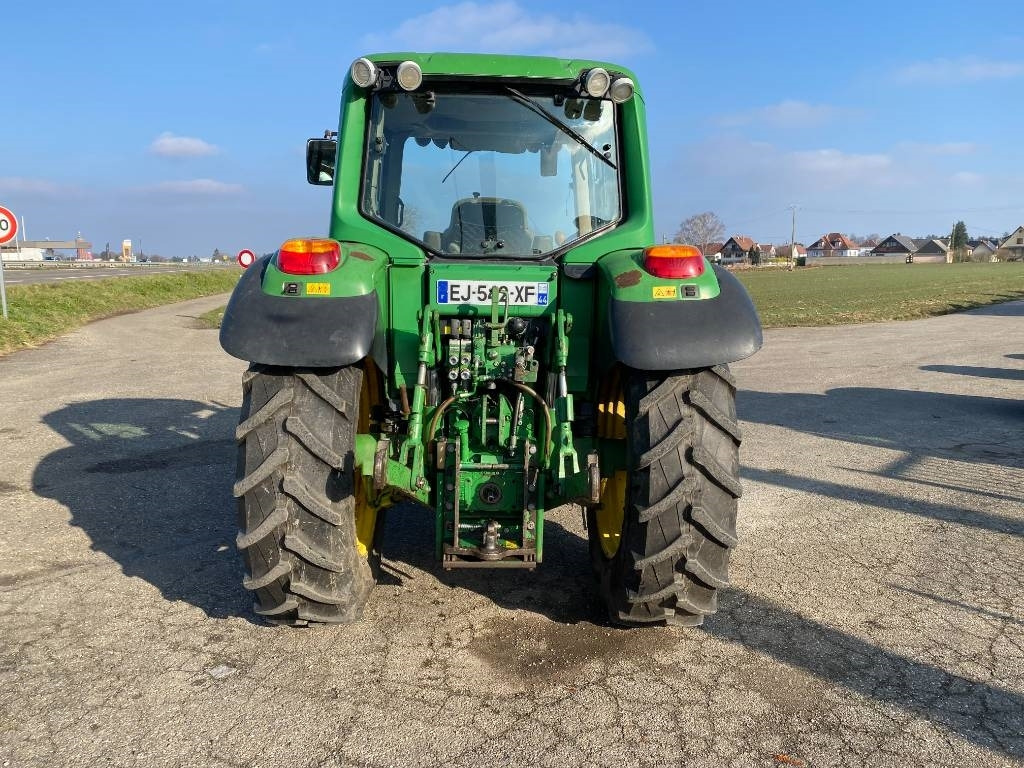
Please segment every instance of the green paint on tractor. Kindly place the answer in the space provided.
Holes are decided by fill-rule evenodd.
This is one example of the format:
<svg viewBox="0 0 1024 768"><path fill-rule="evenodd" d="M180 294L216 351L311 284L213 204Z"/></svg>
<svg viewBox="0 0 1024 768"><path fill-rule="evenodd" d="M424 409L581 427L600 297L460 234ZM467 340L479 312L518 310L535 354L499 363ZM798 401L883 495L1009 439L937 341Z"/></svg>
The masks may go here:
<svg viewBox="0 0 1024 768"><path fill-rule="evenodd" d="M436 556L444 567L534 568L543 561L545 513L568 503L582 506L601 592L614 623L694 624L711 611L734 538L738 435L731 378L723 365L757 351L761 330L749 299L731 276L712 266L691 246L649 254L654 239L644 101L633 73L613 63L535 57L399 53L357 59L342 89L339 128L307 143L307 179L333 189L328 239L287 241L276 254L250 267L226 312L221 341L229 352L251 362L239 435L240 542L259 613L283 622L344 621L357 617L368 596L387 511L393 525L427 510L434 522Z"/></svg>

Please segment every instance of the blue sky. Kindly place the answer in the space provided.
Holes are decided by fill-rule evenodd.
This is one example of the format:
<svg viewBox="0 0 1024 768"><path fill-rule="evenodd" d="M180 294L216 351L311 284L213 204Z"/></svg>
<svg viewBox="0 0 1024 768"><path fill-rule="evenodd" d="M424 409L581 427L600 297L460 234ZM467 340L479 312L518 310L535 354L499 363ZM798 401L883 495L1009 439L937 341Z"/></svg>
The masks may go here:
<svg viewBox="0 0 1024 768"><path fill-rule="evenodd" d="M965 219L971 235L998 235L1024 223L1024 39L1019 2L718 2L661 3L492 1L287 4L256 2L8 3L1 13L0 57L4 92L0 117L0 202L24 218L28 237L62 239L81 231L97 250L129 237L150 253L209 256L213 249L268 251L288 237L326 232L330 191L304 184L304 140L336 125L340 85L351 59L374 50L446 50L590 56L616 61L635 69L647 99L658 233L672 234L686 216L709 209L723 218L729 234L747 234L764 243L789 240L791 203L798 205L797 238L807 244L826 232L929 234L949 231L954 220Z"/></svg>

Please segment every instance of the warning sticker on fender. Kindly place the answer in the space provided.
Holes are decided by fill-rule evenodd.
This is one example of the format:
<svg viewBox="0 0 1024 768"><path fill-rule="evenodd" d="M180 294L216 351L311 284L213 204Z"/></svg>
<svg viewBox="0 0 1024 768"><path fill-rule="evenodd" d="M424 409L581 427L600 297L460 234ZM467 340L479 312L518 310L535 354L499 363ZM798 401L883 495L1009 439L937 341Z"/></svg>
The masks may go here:
<svg viewBox="0 0 1024 768"><path fill-rule="evenodd" d="M652 289L652 295L654 299L662 299L677 298L677 290L676 286L654 286Z"/></svg>
<svg viewBox="0 0 1024 768"><path fill-rule="evenodd" d="M312 282L306 284L306 295L322 295L326 296L331 294L331 287L330 283Z"/></svg>

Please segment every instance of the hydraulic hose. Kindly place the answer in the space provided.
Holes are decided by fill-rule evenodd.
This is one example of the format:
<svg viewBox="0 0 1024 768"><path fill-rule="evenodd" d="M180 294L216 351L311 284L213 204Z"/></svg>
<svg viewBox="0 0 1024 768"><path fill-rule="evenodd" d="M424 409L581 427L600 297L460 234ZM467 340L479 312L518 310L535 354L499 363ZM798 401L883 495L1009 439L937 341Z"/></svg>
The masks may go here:
<svg viewBox="0 0 1024 768"><path fill-rule="evenodd" d="M542 462L547 463L553 429L550 408L542 397L532 388L518 382L507 380L502 380L520 390L531 397L539 404L543 411L545 430L543 445ZM425 444L432 442L435 438L435 434L440 418L450 405L455 401L456 397L453 395L441 403L432 416L427 429Z"/></svg>

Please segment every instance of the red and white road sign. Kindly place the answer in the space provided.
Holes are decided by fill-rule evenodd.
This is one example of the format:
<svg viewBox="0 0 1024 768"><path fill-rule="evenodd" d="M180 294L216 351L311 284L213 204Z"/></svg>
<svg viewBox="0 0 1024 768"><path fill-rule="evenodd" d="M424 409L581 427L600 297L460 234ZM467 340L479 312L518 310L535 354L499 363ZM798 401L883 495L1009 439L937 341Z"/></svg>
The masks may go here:
<svg viewBox="0 0 1024 768"><path fill-rule="evenodd" d="M7 208L0 206L0 245L11 240L16 236L18 229L17 217Z"/></svg>
<svg viewBox="0 0 1024 768"><path fill-rule="evenodd" d="M251 250L243 249L237 254L237 261L242 268L248 268L255 260L255 255Z"/></svg>

